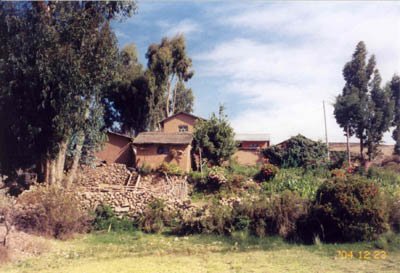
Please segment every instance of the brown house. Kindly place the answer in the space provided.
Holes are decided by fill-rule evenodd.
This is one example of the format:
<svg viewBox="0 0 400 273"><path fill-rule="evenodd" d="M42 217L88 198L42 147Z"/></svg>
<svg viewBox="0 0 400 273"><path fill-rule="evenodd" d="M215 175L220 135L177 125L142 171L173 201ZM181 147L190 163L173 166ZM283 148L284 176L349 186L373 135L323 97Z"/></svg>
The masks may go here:
<svg viewBox="0 0 400 273"><path fill-rule="evenodd" d="M162 130L155 132L142 132L134 139L133 143L135 147L136 157L136 166L140 167L146 165L150 166L152 169L156 169L162 162L174 163L178 165L183 171L188 172L192 169L191 160L191 152L193 136L192 136L194 125L200 118L188 113L180 112L163 120L160 123Z"/></svg>
<svg viewBox="0 0 400 273"><path fill-rule="evenodd" d="M104 145L103 149L95 154L96 158L109 164L114 163L126 164L128 166L133 166L134 161L133 158L133 151L131 145L132 141L131 137L125 135L112 132L107 132L108 141Z"/></svg>
<svg viewBox="0 0 400 273"><path fill-rule="evenodd" d="M262 150L270 146L270 139L268 134L236 134L235 139L238 144L238 149L233 156L233 157L239 164L244 165L253 165L265 163L265 159L262 153Z"/></svg>

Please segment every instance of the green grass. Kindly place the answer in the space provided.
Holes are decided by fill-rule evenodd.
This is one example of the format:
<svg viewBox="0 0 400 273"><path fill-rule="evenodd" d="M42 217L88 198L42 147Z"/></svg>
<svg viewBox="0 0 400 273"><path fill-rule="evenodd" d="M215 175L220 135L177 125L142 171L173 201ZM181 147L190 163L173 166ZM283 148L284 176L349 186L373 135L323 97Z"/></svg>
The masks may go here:
<svg viewBox="0 0 400 273"><path fill-rule="evenodd" d="M400 267L400 251L395 249L389 249L387 258L383 260L373 260L345 259L337 256L337 250L357 252L362 251L375 251L374 243L340 244L318 244L310 246L287 243L277 237L258 238L243 236L236 234L232 237L198 235L186 237L178 237L163 235L151 235L138 232L130 233L109 233L85 235L70 241L63 242L57 241L52 251L39 257L7 265L0 269L1 272L64 272L68 273L83 272L87 273L96 272L188 272L192 273L203 272L308 272L397 272Z"/></svg>

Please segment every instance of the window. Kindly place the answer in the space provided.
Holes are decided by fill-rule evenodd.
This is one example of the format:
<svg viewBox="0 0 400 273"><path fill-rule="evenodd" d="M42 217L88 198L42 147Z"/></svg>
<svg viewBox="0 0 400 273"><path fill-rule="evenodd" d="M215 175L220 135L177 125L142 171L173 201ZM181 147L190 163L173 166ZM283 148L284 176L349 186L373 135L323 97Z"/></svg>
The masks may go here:
<svg viewBox="0 0 400 273"><path fill-rule="evenodd" d="M258 148L258 144L252 143L248 146L251 148Z"/></svg>
<svg viewBox="0 0 400 273"><path fill-rule="evenodd" d="M188 126L186 125L179 125L179 132L188 132Z"/></svg>
<svg viewBox="0 0 400 273"><path fill-rule="evenodd" d="M168 154L169 152L169 147L165 146L159 146L157 149L157 154Z"/></svg>

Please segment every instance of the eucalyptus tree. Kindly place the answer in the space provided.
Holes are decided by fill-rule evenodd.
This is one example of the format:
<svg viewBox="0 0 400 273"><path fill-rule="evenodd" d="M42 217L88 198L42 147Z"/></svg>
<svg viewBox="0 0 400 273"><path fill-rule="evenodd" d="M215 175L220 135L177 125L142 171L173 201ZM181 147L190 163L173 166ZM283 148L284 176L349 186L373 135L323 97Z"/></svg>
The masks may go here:
<svg viewBox="0 0 400 273"><path fill-rule="evenodd" d="M1 3L0 18L0 109L1 126L0 140L2 151L0 157L2 172L12 176L17 168L35 168L41 179L50 183L61 181L65 169L68 147L73 155L71 164L72 176L81 157L82 148L88 154L99 145L104 135L100 128L104 127L101 101L104 91L115 77L117 47L115 36L110 26L110 20L123 18L132 14L136 9L135 2L60 2L41 2Z"/></svg>

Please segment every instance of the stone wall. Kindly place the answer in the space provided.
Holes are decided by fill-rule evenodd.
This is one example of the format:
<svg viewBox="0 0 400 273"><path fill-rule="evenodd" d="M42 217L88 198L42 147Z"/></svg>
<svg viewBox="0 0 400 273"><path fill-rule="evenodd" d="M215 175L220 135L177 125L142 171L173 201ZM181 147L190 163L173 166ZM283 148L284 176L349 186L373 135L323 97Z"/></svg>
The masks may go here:
<svg viewBox="0 0 400 273"><path fill-rule="evenodd" d="M188 198L188 185L186 177L166 177L165 175L157 174L142 176L127 169L125 165L115 163L108 165L105 164L94 168L85 167L80 173L78 182L79 188L79 194L83 207L89 209L93 210L100 204L106 204L112 207L117 215L138 216L153 199L164 199L168 204L181 203Z"/></svg>

